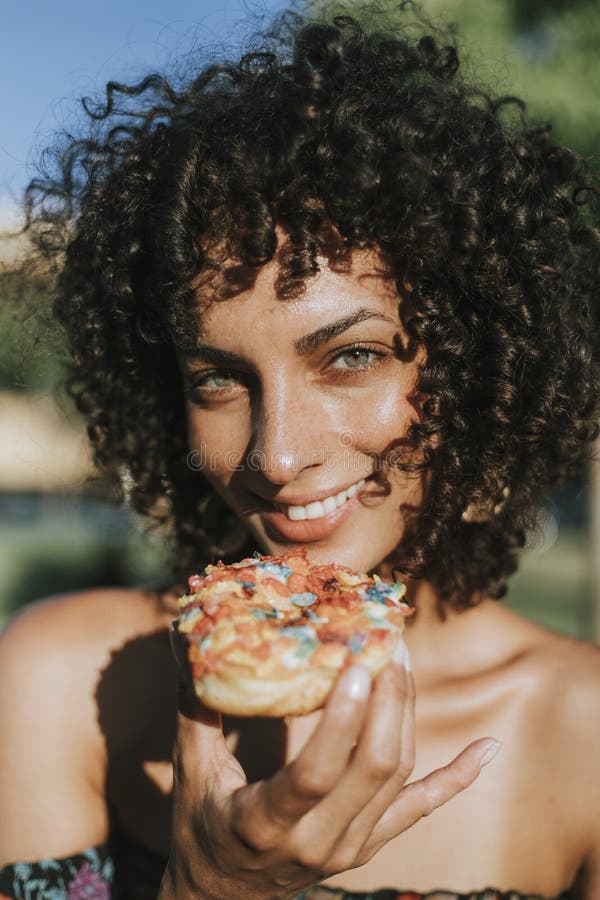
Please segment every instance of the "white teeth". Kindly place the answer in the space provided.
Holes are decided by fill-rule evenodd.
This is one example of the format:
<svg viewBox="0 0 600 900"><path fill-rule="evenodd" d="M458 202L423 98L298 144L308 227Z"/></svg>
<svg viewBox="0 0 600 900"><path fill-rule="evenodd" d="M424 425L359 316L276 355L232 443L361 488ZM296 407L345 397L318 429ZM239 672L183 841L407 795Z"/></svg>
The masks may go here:
<svg viewBox="0 0 600 900"><path fill-rule="evenodd" d="M326 514L329 514L335 511L337 507L336 498L333 496L325 498L322 502L323 506Z"/></svg>
<svg viewBox="0 0 600 900"><path fill-rule="evenodd" d="M291 506L287 508L287 516L290 520L295 521L305 520L307 517L306 508L301 506ZM281 508L280 505L281 511L285 511L285 507Z"/></svg>
<svg viewBox="0 0 600 900"><path fill-rule="evenodd" d="M306 519L312 519L317 518L325 514L325 510L322 501L317 501L310 503L304 508L306 513Z"/></svg>
<svg viewBox="0 0 600 900"><path fill-rule="evenodd" d="M325 498L321 501L315 501L305 506L286 506L282 504L275 504L276 508L285 513L290 520L295 521L300 521L318 518L333 512L349 499L354 496L359 489L364 485L366 479L362 479L347 489L329 497Z"/></svg>

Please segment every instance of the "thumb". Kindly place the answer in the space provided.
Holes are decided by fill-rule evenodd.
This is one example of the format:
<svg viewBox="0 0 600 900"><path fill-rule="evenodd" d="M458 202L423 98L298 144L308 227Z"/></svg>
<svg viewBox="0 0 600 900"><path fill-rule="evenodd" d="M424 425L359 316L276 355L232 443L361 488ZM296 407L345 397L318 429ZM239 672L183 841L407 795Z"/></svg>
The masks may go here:
<svg viewBox="0 0 600 900"><path fill-rule="evenodd" d="M179 715L197 722L222 731L221 714L205 706L198 698L195 692L191 668L188 657L187 648L188 638L179 632L176 619L170 623L170 638L171 648L177 664L178 674L178 709Z"/></svg>
<svg viewBox="0 0 600 900"><path fill-rule="evenodd" d="M192 674L186 651L186 637L179 632L176 621L171 623L170 630L171 645L177 664L179 676L178 695L177 728L174 753L174 765L180 777L188 778L193 774L202 781L209 779L214 780L217 774L226 771L230 774L239 770L237 787L247 783L244 774L236 759L230 752L225 740L221 713L208 707L201 702L195 692Z"/></svg>

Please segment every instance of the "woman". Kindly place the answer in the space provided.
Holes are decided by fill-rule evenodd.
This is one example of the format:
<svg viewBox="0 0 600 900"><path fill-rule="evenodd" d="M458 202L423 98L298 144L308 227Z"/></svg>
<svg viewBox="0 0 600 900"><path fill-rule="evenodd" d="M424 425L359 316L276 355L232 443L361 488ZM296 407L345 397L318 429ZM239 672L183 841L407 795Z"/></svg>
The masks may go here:
<svg viewBox="0 0 600 900"><path fill-rule="evenodd" d="M600 895L599 654L596 648L532 624L499 604L543 492L576 470L597 432L599 237L581 211L587 179L580 159L551 142L546 131L504 122L506 104L461 81L455 50L429 34L366 33L348 16L321 25L288 13L240 63L209 65L178 90L154 75L133 88L109 83L105 107L88 110L94 125L89 138L64 145L56 178L32 184L28 193L30 232L57 267L55 313L68 333L73 357L71 391L87 421L98 464L118 478L134 507L170 528L177 564L169 590L101 590L54 598L30 608L7 628L0 651L2 892L10 896L214 898L371 897L421 897L595 898ZM233 719L200 707L184 682L177 715L177 672L167 633L185 576L214 558L237 559L255 549L274 555L302 544L315 562L335 561L405 581L415 611L396 659L371 685L364 669L352 667L339 679L325 711L292 720ZM341 506L329 514L318 502L348 490Z"/></svg>

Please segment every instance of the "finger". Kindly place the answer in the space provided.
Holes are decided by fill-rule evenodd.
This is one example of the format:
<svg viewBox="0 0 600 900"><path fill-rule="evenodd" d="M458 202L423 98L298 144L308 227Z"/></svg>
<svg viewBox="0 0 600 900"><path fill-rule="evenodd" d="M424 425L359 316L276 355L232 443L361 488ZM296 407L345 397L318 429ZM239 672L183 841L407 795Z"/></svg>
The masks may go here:
<svg viewBox="0 0 600 900"><path fill-rule="evenodd" d="M176 620L170 623L170 630L169 634L171 647L177 665L178 675L178 709L180 714L185 717L216 728L221 727L221 717L219 713L203 705L195 693L193 677L187 654L188 639L178 631Z"/></svg>
<svg viewBox="0 0 600 900"><path fill-rule="evenodd" d="M299 834L304 848L310 852L311 844L318 852L337 857L338 852L350 858L348 868L368 835L369 820L377 821L391 799L379 799L390 781L395 780L394 797L412 770L411 753L402 749L402 734L405 720L412 718L405 711L413 692L411 679L403 666L392 663L376 679L360 739L350 765L334 789L301 821ZM352 840L344 840L349 829L353 829Z"/></svg>
<svg viewBox="0 0 600 900"><path fill-rule="evenodd" d="M277 846L290 829L335 786L344 771L361 730L366 712L371 683L368 671L363 666L351 666L343 672L336 683L323 714L314 732L296 759L267 780L256 783L237 793L234 799L234 826L240 837L255 849L267 850Z"/></svg>
<svg viewBox="0 0 600 900"><path fill-rule="evenodd" d="M367 855L361 863L368 861L385 843L404 831L420 819L430 814L472 784L480 773L482 767L492 760L503 744L495 739L485 738L474 742L468 746L448 765L436 770L419 780L406 785L402 788L397 798L388 808L378 822L364 848Z"/></svg>
<svg viewBox="0 0 600 900"><path fill-rule="evenodd" d="M175 786L188 791L197 790L209 782L222 781L229 775L230 791L247 782L240 767L230 752L225 741L220 713L204 705L197 697L187 657L186 639L178 632L175 621L170 628L171 645L178 667L179 676L178 689L178 707L173 760Z"/></svg>
<svg viewBox="0 0 600 900"><path fill-rule="evenodd" d="M365 843L371 835L374 828L406 782L414 768L415 750L415 689L413 675L409 672L406 677L406 695L402 719L400 739L400 754L396 770L359 814L351 821L332 851L332 858L357 860Z"/></svg>

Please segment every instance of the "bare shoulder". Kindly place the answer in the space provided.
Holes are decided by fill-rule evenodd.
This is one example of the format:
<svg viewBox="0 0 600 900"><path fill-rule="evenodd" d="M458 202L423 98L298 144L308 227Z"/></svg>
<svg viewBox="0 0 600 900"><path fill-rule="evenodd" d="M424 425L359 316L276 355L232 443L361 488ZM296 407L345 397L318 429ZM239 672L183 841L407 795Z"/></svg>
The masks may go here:
<svg viewBox="0 0 600 900"><path fill-rule="evenodd" d="M0 637L0 669L5 677L1 679L5 685L18 675L20 683L54 685L53 702L65 704L76 698L81 699L110 657L121 645L164 627L166 618L156 595L141 589L101 589L68 594L38 601L25 608L6 626Z"/></svg>
<svg viewBox="0 0 600 900"><path fill-rule="evenodd" d="M534 639L531 646L530 661L533 670L541 673L540 680L541 686L553 697L557 707L573 728L580 734L590 728L600 730L600 718L597 714L600 701L600 647L592 642L567 636L535 625ZM589 716L593 710L597 711L594 717Z"/></svg>
<svg viewBox="0 0 600 900"><path fill-rule="evenodd" d="M592 702L600 689L600 647L591 641L569 636L545 627L498 603L491 606L491 614L484 624L488 629L494 628L496 633L506 637L500 644L507 658L519 661L526 676L534 689L547 690L557 701L569 699L569 704L573 702L572 691L576 691L581 701L586 698Z"/></svg>
<svg viewBox="0 0 600 900"><path fill-rule="evenodd" d="M567 636L532 622L506 608L496 607L487 623L493 622L496 635L501 635L502 658L508 662L513 675L511 682L513 694L522 713L524 733L530 748L539 747L538 764L540 775L545 764L550 772L559 770L571 793L579 791L578 804L586 806L585 795L600 801L600 755L589 750L600 745L600 648L593 642ZM500 668L500 672L507 672L509 668Z"/></svg>
<svg viewBox="0 0 600 900"><path fill-rule="evenodd" d="M0 806L4 811L0 828L1 863L68 854L102 842L108 834L108 816L104 797L107 751L98 711L98 686L119 649L146 636L166 632L164 611L154 597L141 590L96 590L56 597L32 604L16 616L0 634Z"/></svg>
<svg viewBox="0 0 600 900"><path fill-rule="evenodd" d="M127 681L144 681L144 670L156 670L156 677L163 677L171 665L167 626L171 615L165 602L156 592L142 589L100 589L54 597L31 604L13 619L0 636L0 682L5 693L22 697L25 689L39 716L58 716L69 710L71 728L80 728L79 737L85 736L101 745L102 719L100 705L109 708L111 696L123 695ZM71 715L75 708L78 716Z"/></svg>
<svg viewBox="0 0 600 900"><path fill-rule="evenodd" d="M537 750L534 754L537 783L553 784L555 814L565 823L564 844L569 846L573 863L573 878L577 877L573 896L586 899L600 896L600 830L598 826L598 811L600 807L600 668L600 647L588 641L568 637L536 626L535 637L528 660L533 688L531 692L530 714L536 736Z"/></svg>
<svg viewBox="0 0 600 900"><path fill-rule="evenodd" d="M539 652L541 660L548 672L544 681L544 692L551 700L555 714L554 720L547 723L549 733L558 744L573 773L572 787L578 786L582 811L586 809L592 801L595 805L593 812L594 823L597 828L597 811L600 807L600 711L600 647L588 641L553 634L540 645Z"/></svg>
<svg viewBox="0 0 600 900"><path fill-rule="evenodd" d="M571 736L571 756L576 750L573 739L579 736L582 740L586 734L600 736L600 717L598 713L600 701L600 647L589 641L568 636L527 621L523 627L523 634L521 658L524 679L523 684L530 687L531 696L537 703L550 737L563 737L568 729ZM546 715L552 710L553 716Z"/></svg>
<svg viewBox="0 0 600 900"><path fill-rule="evenodd" d="M151 629L165 613L166 605L155 590L141 588L101 588L69 593L40 599L23 608L5 628L3 634L10 633L16 630L27 630L43 626L67 634L74 628L79 631L83 626L92 640L94 635L112 637L132 631Z"/></svg>
<svg viewBox="0 0 600 900"><path fill-rule="evenodd" d="M540 857L532 856L532 866L557 867L557 878L563 885L575 884L572 896L586 900L600 896L600 831L598 824L600 797L600 648L591 642L567 636L527 620L512 610L497 605L487 610L486 626L493 625L492 632L502 650L504 664L496 670L507 686L510 710L515 712L504 732L497 735L506 743L497 765L505 767L515 809L527 809L528 823L539 837ZM553 852L548 849L557 839L560 846Z"/></svg>

